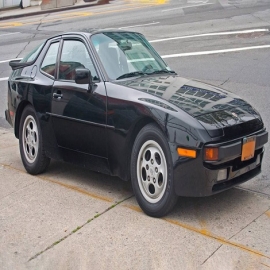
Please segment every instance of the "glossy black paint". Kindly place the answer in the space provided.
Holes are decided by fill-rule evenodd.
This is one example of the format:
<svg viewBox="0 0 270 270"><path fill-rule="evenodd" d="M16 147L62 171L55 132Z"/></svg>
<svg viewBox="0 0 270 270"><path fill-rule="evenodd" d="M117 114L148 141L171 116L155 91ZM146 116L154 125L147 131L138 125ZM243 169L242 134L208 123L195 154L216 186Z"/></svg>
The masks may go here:
<svg viewBox="0 0 270 270"><path fill-rule="evenodd" d="M25 68L24 67L32 65L32 63L20 63L20 58L19 60L15 59L17 60L13 60L9 62L9 64L13 71L14 70L21 68Z"/></svg>
<svg viewBox="0 0 270 270"><path fill-rule="evenodd" d="M164 100L168 101L171 104L161 104L164 108L166 105L168 109L173 111L183 110L198 120L206 129L211 137L223 136L224 134L227 139L230 135L232 137L246 134L263 128L263 124L258 113L246 102L235 95L227 92L220 88L211 85L207 85L198 81L190 80L177 76L164 76L141 78L118 83L119 84L146 92L156 97L160 97ZM147 102L154 104L156 100L148 99Z"/></svg>
<svg viewBox="0 0 270 270"><path fill-rule="evenodd" d="M87 84L92 87L92 80L91 73L88 69L84 68L77 68L76 70L75 79L75 83L78 84Z"/></svg>
<svg viewBox="0 0 270 270"><path fill-rule="evenodd" d="M148 123L155 123L163 132L167 139L171 152L173 162L176 193L183 196L203 196L212 194L228 188L259 173L260 165L254 165L258 156L263 157L263 145L269 140L259 113L246 102L235 95L219 88L196 81L182 78L176 75L165 74L139 77L115 81L109 79L90 41L90 33L71 33L49 39L35 61L30 66L20 67L12 72L9 80L7 121L14 127L15 134L18 139L18 129L22 111L27 104L31 104L37 112L45 145L46 156L53 158L68 161L91 169L120 177L125 180L130 179L130 157L133 143L140 129ZM40 70L40 65L51 43L60 42L58 57L61 51L63 39L74 39L82 41L88 49L98 75L99 80L93 81L91 92L88 84L77 84L73 82L59 79L56 65L55 79ZM251 135L260 136L261 143L256 144L256 156L246 166L254 171L242 175L245 169L237 170L240 155L239 148L244 137ZM211 164L203 161L203 148L208 144L232 148L219 161ZM193 159L177 156L177 146L197 150L197 158ZM216 183L217 173L220 168L228 168L228 177L227 181Z"/></svg>

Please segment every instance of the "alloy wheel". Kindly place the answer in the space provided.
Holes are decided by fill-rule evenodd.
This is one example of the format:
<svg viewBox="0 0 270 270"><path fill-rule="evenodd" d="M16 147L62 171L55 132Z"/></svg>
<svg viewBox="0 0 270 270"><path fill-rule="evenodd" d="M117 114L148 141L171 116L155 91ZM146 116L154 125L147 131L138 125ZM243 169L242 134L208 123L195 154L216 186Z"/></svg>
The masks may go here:
<svg viewBox="0 0 270 270"><path fill-rule="evenodd" d="M149 140L144 143L141 148L138 156L137 163L137 177L140 190L143 196L147 201L151 203L155 203L159 202L162 198L165 192L167 184L167 165L165 156L163 151L159 144L153 140Z"/></svg>
<svg viewBox="0 0 270 270"><path fill-rule="evenodd" d="M38 154L39 142L38 129L37 124L33 116L32 115L28 115L25 120L23 126L23 147L24 155L26 159L29 163L34 163L36 159Z"/></svg>

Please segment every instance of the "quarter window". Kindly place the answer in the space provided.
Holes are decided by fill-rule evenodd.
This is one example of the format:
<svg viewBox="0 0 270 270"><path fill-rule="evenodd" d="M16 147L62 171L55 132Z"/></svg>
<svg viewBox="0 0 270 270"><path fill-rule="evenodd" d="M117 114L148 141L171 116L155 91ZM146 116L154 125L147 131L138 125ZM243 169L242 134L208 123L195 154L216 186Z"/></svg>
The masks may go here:
<svg viewBox="0 0 270 270"><path fill-rule="evenodd" d="M55 72L57 57L58 50L59 46L59 42L51 44L46 54L41 66L41 70L46 73L53 77L55 77Z"/></svg>
<svg viewBox="0 0 270 270"><path fill-rule="evenodd" d="M28 63L34 61L37 57L42 49L44 45L44 43L42 43L21 60L21 63Z"/></svg>
<svg viewBox="0 0 270 270"><path fill-rule="evenodd" d="M81 41L75 40L65 40L63 46L60 63L59 68L59 79L62 80L70 80L74 81L75 79L75 72L76 68L85 68L89 69L94 80L98 79L97 74L92 61L88 52L85 45Z"/></svg>

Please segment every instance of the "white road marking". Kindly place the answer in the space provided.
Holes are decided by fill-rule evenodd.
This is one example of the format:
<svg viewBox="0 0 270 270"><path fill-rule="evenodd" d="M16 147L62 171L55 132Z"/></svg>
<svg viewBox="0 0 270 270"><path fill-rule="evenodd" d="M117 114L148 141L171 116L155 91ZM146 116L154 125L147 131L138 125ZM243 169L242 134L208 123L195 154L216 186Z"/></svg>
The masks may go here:
<svg viewBox="0 0 270 270"><path fill-rule="evenodd" d="M215 54L231 52L235 52L242 51L260 49L265 49L270 48L270 45L263 45L259 46L255 46L238 48L207 51L192 52L186 53L175 54L167 55L163 55L162 58L171 58L178 57L195 56L204 55ZM213 33L209 33L193 35L176 37L161 39L160 39L149 41L151 43L161 42L170 40L183 39L198 37L225 35L242 34L252 33L259 32L269 32L269 29L262 28L262 29L243 30L239 31L219 32ZM119 28L119 29L135 27L147 25L159 24L159 22L155 22L147 24L130 26ZM4 60L0 61L0 64L3 63L9 62L16 59L10 59L8 60ZM7 78L0 78L0 81L3 81L9 79Z"/></svg>
<svg viewBox="0 0 270 270"><path fill-rule="evenodd" d="M121 29L131 28L145 26L159 24L159 22L155 22L151 23L138 25L129 26L118 28Z"/></svg>
<svg viewBox="0 0 270 270"><path fill-rule="evenodd" d="M230 35L241 34L245 34L259 32L269 32L269 29L253 29L249 30L232 31L224 32L218 32L201 34L184 36L175 37L160 39L148 41L151 43L161 42L165 41L181 39L194 38L199 37L216 36Z"/></svg>
<svg viewBox="0 0 270 270"><path fill-rule="evenodd" d="M204 3L202 4L195 5L185 6L174 8L163 10L161 11L164 12L175 10L188 8L202 6L211 5L215 3Z"/></svg>
<svg viewBox="0 0 270 270"><path fill-rule="evenodd" d="M20 34L20 32L13 32L15 33L11 33L1 34L0 37L3 36L16 34Z"/></svg>
<svg viewBox="0 0 270 270"><path fill-rule="evenodd" d="M6 78L0 78L0 81L7 81L9 77L4 77Z"/></svg>
<svg viewBox="0 0 270 270"><path fill-rule="evenodd" d="M163 55L162 58L171 58L178 57L193 56L206 55L213 54L217 54L230 52L234 52L250 50L261 49L265 49L270 48L270 45L264 45L260 46L257 46L247 47L228 49L221 50L205 51L196 52L184 53L167 55Z"/></svg>
<svg viewBox="0 0 270 270"><path fill-rule="evenodd" d="M3 63L9 62L13 60L22 60L22 58L14 58L16 59L12 58L14 59L4 60L0 61L0 64Z"/></svg>

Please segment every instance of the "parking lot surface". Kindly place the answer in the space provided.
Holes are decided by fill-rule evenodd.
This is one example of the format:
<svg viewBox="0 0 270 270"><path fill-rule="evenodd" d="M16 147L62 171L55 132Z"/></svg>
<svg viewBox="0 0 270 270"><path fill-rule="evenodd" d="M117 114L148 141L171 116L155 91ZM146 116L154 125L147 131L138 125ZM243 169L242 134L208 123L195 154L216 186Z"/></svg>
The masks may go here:
<svg viewBox="0 0 270 270"><path fill-rule="evenodd" d="M201 198L180 198L173 212L161 219L150 218L141 211L133 195L130 183L111 177L95 173L60 162L52 162L47 172L38 176L31 176L25 172L20 159L18 141L14 137L11 129L0 128L0 135L0 244L0 261L1 269L196 269L270 269L270 200L268 196L236 188L211 197Z"/></svg>

